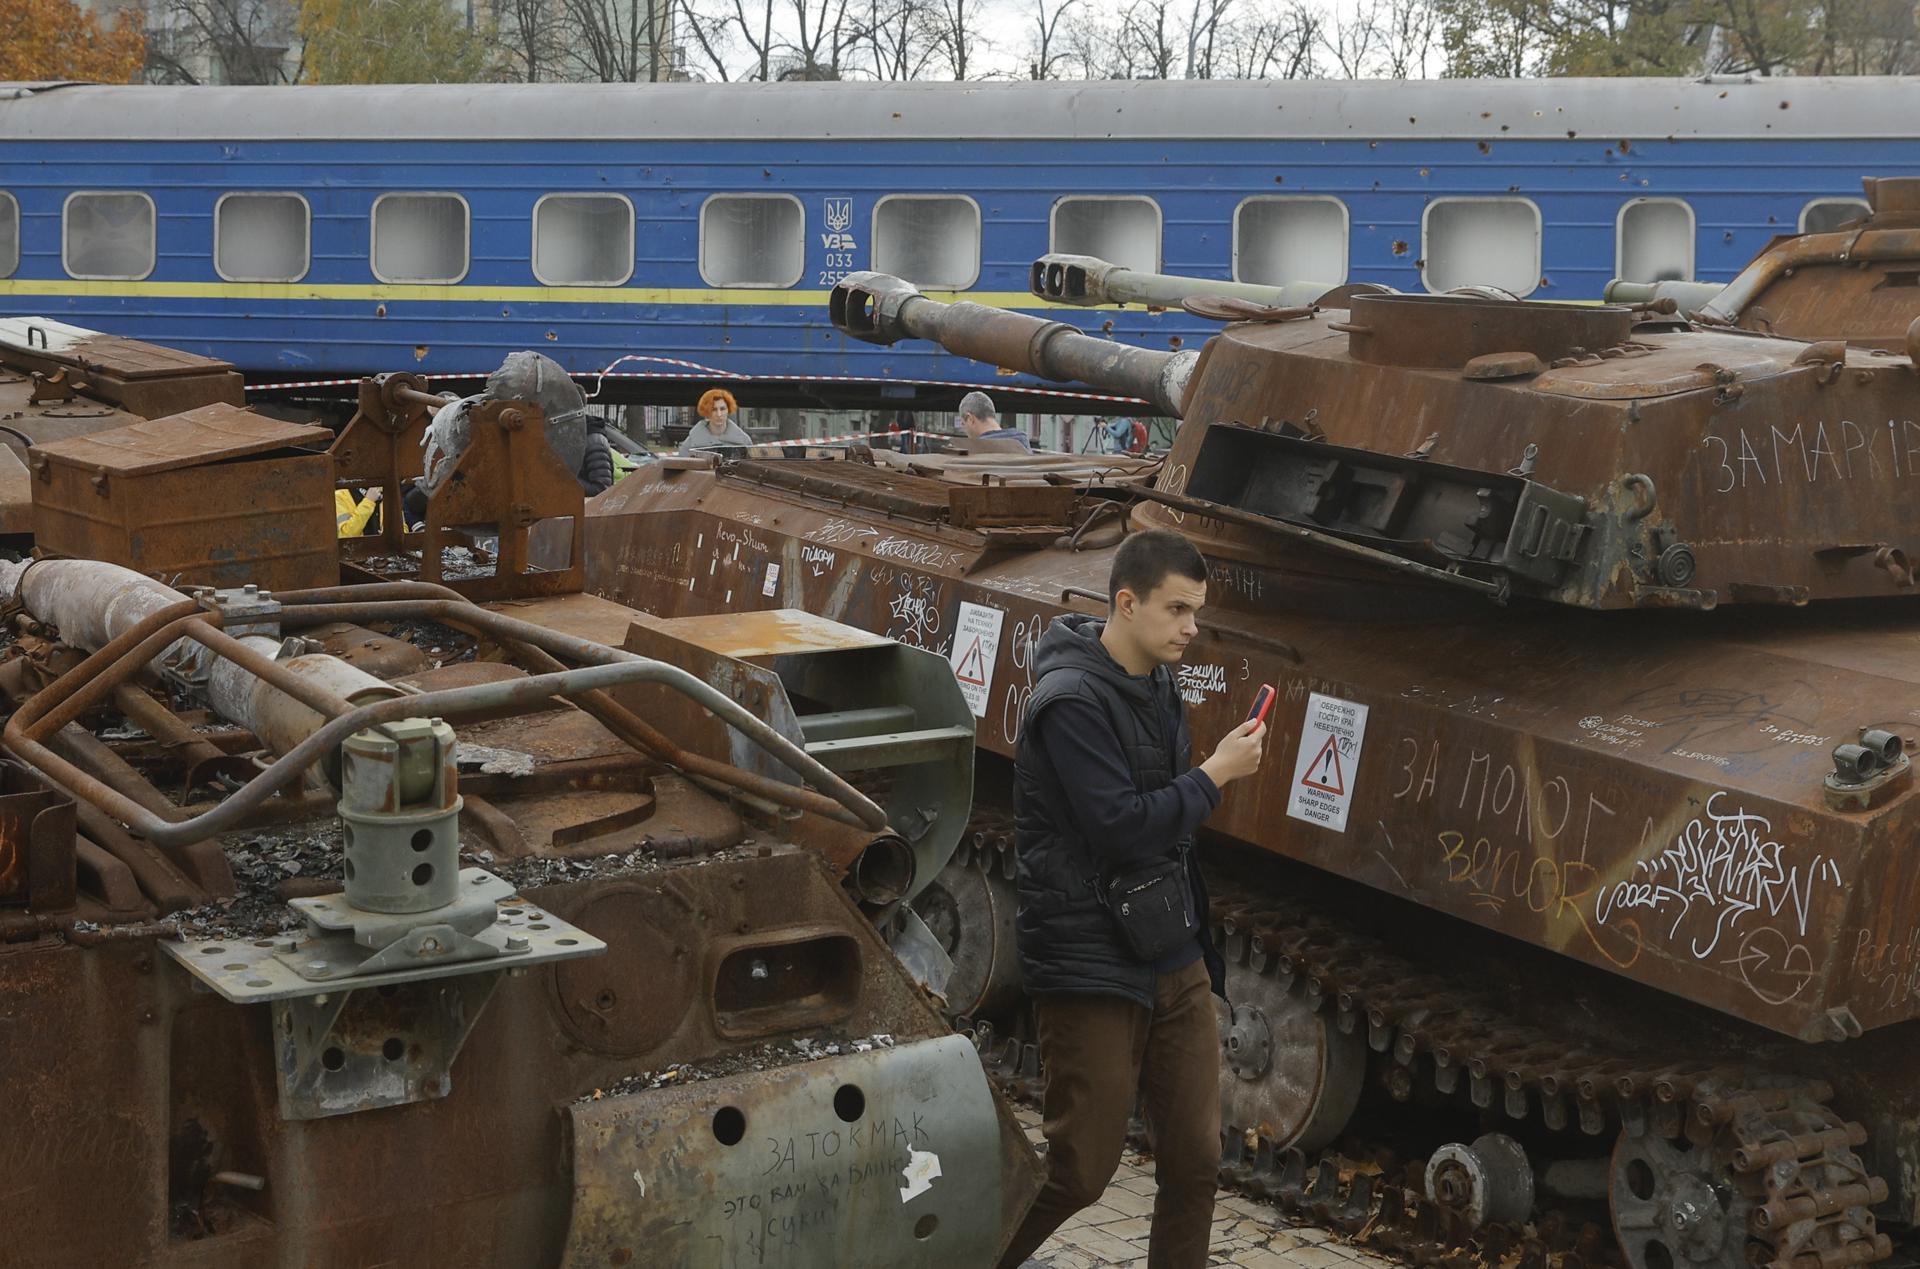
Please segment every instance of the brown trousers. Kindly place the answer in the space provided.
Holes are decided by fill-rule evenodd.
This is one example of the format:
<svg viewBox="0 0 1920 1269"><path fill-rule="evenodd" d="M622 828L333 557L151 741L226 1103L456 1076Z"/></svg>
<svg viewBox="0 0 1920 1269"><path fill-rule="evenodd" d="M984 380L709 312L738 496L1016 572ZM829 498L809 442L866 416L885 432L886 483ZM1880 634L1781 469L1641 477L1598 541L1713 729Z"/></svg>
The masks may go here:
<svg viewBox="0 0 1920 1269"><path fill-rule="evenodd" d="M1045 1068L1044 1131L1048 1144L1045 1185L1001 1261L999 1269L1016 1269L1074 1213L1098 1201L1117 1168L1136 1097L1142 1102L1155 1159L1155 1192L1148 1269L1201 1269L1207 1262L1220 1151L1219 1054L1218 1026L1206 963L1200 960L1178 971L1157 976L1153 1010L1110 995L1050 994L1035 997L1040 1056Z"/></svg>

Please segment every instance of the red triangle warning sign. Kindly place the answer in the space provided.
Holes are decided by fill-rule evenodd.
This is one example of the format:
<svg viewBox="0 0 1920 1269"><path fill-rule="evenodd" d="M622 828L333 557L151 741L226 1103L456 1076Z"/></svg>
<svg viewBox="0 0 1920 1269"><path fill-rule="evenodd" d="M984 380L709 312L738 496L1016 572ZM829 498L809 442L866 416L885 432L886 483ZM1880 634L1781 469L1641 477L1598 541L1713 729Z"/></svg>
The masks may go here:
<svg viewBox="0 0 1920 1269"><path fill-rule="evenodd" d="M1346 792L1343 767L1336 736L1329 734L1324 745L1300 778L1300 784L1304 787L1314 788L1336 796L1344 796Z"/></svg>
<svg viewBox="0 0 1920 1269"><path fill-rule="evenodd" d="M961 682L982 687L987 686L987 672L982 641L982 636L976 634L972 643L955 667L956 678Z"/></svg>

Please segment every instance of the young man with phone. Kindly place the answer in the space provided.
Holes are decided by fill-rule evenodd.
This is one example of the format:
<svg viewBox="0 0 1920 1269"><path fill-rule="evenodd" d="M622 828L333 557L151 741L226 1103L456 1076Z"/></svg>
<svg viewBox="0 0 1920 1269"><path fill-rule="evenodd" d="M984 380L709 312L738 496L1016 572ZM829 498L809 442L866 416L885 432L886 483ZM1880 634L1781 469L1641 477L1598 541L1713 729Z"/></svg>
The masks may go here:
<svg viewBox="0 0 1920 1269"><path fill-rule="evenodd" d="M1034 650L1038 679L1017 739L1015 799L1019 899L1015 931L1027 989L1034 999L1041 1058L1047 1074L1043 1127L1049 1144L1046 1184L1001 1261L1001 1269L1018 1267L1072 1214L1098 1200L1116 1169L1137 1096L1144 1107L1157 1166L1148 1269L1199 1269L1207 1263L1219 1152L1219 1042L1213 995L1224 989L1224 964L1212 943L1205 888L1193 852L1193 834L1219 803L1222 787L1259 769L1265 734L1262 718L1252 717L1228 733L1201 764L1190 768L1190 735L1173 671L1198 631L1196 615L1206 600L1207 569L1195 546L1174 532L1156 529L1128 536L1113 559L1106 619L1076 614L1055 619Z"/></svg>

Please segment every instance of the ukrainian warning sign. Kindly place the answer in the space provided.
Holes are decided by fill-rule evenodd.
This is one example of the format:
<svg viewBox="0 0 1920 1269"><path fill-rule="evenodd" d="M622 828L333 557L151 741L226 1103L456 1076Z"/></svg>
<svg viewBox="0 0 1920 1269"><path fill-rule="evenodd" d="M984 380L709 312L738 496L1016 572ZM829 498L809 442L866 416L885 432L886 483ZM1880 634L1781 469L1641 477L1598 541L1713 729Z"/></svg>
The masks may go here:
<svg viewBox="0 0 1920 1269"><path fill-rule="evenodd" d="M950 654L950 662L964 697L975 717L984 717L991 691L1004 613L999 609L963 601L959 605L955 634Z"/></svg>
<svg viewBox="0 0 1920 1269"><path fill-rule="evenodd" d="M1309 697L1299 744L1287 812L1288 816L1338 831L1346 830L1354 782L1363 745L1368 706L1314 693Z"/></svg>

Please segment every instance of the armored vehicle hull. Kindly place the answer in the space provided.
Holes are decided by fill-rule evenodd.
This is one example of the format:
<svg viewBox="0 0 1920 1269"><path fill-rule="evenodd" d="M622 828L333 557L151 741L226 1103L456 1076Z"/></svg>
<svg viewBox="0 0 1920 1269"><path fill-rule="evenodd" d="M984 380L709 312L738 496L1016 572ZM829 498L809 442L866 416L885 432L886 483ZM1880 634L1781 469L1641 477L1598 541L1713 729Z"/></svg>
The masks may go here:
<svg viewBox="0 0 1920 1269"><path fill-rule="evenodd" d="M1231 325L1200 354L1088 349L1037 320L918 303L889 279L851 278L835 301L845 328L870 338L929 337L1008 366L1104 367L1098 386L1180 406L1185 420L1159 472L1091 475L1023 489L1010 462L987 489L941 460L747 462L651 474L597 498L587 521L589 586L620 601L679 615L770 604L804 608L945 653L968 689L983 751L1013 753L1039 631L1062 612L1100 612L1120 524L1181 528L1209 557L1209 604L1180 680L1201 740L1238 723L1261 682L1280 686L1265 773L1232 787L1210 826L1234 1006L1223 1014L1223 1122L1232 1176L1438 1256L1451 1241L1525 1218L1538 1192L1606 1197L1615 1239L1632 1266L1859 1263L1890 1252L1876 1222L1913 1223L1920 1086L1902 1059L1919 1007L1907 934L1920 883L1902 858L1915 815L1906 744L1920 718L1905 521L1892 464L1915 374L1907 359L1697 331L1657 316L1450 297L1352 296L1349 307ZM973 975L955 1005L990 1011L1007 998L1003 837L986 816L967 870L951 868L934 904ZM1434 1165L1424 1178L1367 1180L1316 1154L1372 1099L1403 1107L1399 1124L1448 1125L1413 1150ZM1779 430L1783 460L1741 483L1740 428ZM1006 523L983 527L966 507L986 494L1005 499ZM1842 420L1859 428L1851 479L1835 435ZM1496 1160L1519 1149L1525 1201Z"/></svg>

